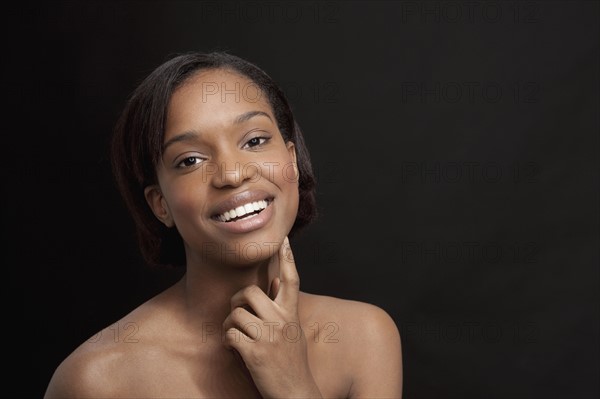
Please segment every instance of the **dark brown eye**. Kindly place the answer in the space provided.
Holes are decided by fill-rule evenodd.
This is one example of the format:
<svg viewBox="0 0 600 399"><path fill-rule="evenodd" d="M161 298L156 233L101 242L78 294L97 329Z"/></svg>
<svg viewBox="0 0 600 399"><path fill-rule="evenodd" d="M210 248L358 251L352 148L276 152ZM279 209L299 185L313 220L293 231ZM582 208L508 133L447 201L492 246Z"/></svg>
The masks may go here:
<svg viewBox="0 0 600 399"><path fill-rule="evenodd" d="M183 164L186 166L190 166L196 163L196 157L189 157L183 160Z"/></svg>
<svg viewBox="0 0 600 399"><path fill-rule="evenodd" d="M191 157L184 158L177 166L181 168L190 167L200 162L201 159L199 157L193 156L189 156Z"/></svg>
<svg viewBox="0 0 600 399"><path fill-rule="evenodd" d="M267 138L263 137L255 137L251 139L245 144L249 147L255 147L262 144L267 141Z"/></svg>

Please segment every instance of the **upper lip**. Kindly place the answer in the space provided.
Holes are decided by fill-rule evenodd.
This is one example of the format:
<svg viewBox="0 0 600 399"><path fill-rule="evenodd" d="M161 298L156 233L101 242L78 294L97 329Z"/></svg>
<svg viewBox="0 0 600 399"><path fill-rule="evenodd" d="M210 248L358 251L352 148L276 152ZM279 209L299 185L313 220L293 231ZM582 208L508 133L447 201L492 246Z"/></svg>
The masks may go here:
<svg viewBox="0 0 600 399"><path fill-rule="evenodd" d="M225 212L243 205L249 203L262 200L266 200L271 201L273 198L273 196L267 192L263 190L255 189L257 190L249 190L237 193L226 199L218 203L214 208L211 216L215 217L224 213Z"/></svg>

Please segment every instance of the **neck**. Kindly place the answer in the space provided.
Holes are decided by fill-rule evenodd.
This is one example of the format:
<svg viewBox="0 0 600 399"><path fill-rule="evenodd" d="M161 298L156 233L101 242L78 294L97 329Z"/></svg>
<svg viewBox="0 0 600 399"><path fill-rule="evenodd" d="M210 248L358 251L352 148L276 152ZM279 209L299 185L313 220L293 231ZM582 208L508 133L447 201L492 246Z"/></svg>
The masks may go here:
<svg viewBox="0 0 600 399"><path fill-rule="evenodd" d="M263 292L268 293L268 288L274 275L269 266L269 259L250 265L238 265L224 264L217 262L207 262L205 258L200 262L188 257L187 261L186 272L179 284L185 305L186 318L192 328L201 328L203 333L211 331L216 337L221 330L223 322L232 310L230 301L233 295L247 286L255 285L261 288Z"/></svg>

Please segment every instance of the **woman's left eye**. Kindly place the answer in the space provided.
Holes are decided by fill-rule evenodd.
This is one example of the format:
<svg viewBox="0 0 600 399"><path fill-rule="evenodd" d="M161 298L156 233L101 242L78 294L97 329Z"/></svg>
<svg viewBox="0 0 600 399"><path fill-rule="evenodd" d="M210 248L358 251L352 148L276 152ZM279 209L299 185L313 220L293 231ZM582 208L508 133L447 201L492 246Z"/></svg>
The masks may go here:
<svg viewBox="0 0 600 399"><path fill-rule="evenodd" d="M249 140L248 140L245 146L251 147L255 147L265 143L268 139L269 138L263 137L255 137Z"/></svg>

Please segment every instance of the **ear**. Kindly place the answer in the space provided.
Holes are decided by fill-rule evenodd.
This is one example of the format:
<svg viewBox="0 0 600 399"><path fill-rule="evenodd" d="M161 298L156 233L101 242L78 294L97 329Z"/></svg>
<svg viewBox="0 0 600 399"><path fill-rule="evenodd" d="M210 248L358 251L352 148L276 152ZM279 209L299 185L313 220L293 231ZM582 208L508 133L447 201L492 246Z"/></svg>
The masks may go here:
<svg viewBox="0 0 600 399"><path fill-rule="evenodd" d="M156 217L164 224L169 228L174 226L174 222L171 215L168 205L158 185L153 185L151 186L147 186L144 190L144 194L147 202Z"/></svg>
<svg viewBox="0 0 600 399"><path fill-rule="evenodd" d="M297 164L297 157L295 148L295 144L291 141L287 141L286 145L289 155L292 159L295 174L297 180L299 177L299 170Z"/></svg>

